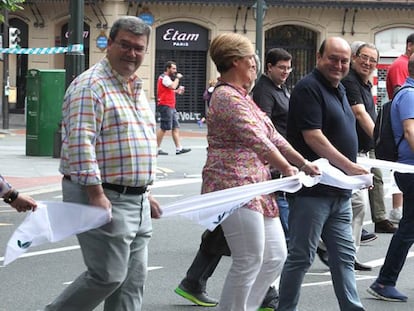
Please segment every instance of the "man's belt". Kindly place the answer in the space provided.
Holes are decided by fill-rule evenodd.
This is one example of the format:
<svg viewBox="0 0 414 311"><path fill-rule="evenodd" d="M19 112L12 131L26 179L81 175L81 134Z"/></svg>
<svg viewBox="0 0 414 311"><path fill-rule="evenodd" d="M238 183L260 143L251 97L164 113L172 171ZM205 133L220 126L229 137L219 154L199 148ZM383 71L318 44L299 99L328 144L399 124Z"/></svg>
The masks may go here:
<svg viewBox="0 0 414 311"><path fill-rule="evenodd" d="M144 194L147 190L147 186L137 187L124 186L115 184L107 183L102 183L102 187L106 189L112 190L122 194L128 194L137 195Z"/></svg>
<svg viewBox="0 0 414 311"><path fill-rule="evenodd" d="M102 187L106 189L112 190L122 194L126 194L137 195L144 194L147 190L147 186L138 187L124 186L115 184L107 183L102 183ZM63 176L64 179L71 180L71 178L68 174Z"/></svg>

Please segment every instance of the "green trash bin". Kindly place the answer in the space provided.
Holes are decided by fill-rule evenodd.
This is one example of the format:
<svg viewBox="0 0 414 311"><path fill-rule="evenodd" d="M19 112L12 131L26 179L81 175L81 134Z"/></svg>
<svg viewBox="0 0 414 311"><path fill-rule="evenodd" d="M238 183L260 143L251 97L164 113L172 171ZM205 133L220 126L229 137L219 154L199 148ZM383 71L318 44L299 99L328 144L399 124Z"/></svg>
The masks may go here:
<svg viewBox="0 0 414 311"><path fill-rule="evenodd" d="M26 98L26 155L33 156L52 156L54 147L54 137L61 119L62 114L61 110L65 91L65 70L61 69L50 69L46 70L30 69L27 75Z"/></svg>

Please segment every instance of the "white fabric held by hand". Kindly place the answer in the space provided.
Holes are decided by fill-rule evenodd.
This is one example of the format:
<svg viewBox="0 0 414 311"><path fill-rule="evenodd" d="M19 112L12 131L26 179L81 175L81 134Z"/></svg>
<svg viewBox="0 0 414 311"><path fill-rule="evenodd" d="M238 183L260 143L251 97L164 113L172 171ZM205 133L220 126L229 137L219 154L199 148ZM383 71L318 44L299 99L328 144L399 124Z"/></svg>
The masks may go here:
<svg viewBox="0 0 414 311"><path fill-rule="evenodd" d="M343 189L356 190L366 188L372 186L373 182L373 174L359 175L350 176L345 174L337 168L330 165L328 159L321 158L313 162L313 163L317 165L322 174L320 182L322 184L332 186Z"/></svg>
<svg viewBox="0 0 414 311"><path fill-rule="evenodd" d="M245 185L204 194L190 197L168 205L163 208L163 217L180 215L190 219L200 224L209 230L213 230L236 209L242 206L257 196L270 193L277 191L282 191L292 193L297 191L303 186L310 187L320 182L329 185L352 190L368 187L372 185L372 174L356 176L347 176L341 171L331 166L326 159L320 159L314 162L321 170L321 175L313 177L307 176L302 172L297 175L269 181Z"/></svg>
<svg viewBox="0 0 414 311"><path fill-rule="evenodd" d="M388 161L375 159L360 157L357 158L357 163L365 167L371 168L373 167L382 169L395 171L403 173L414 173L414 165L412 165L400 163Z"/></svg>
<svg viewBox="0 0 414 311"><path fill-rule="evenodd" d="M99 227L107 223L111 220L111 211L100 207L64 202L55 202L39 201L37 211L29 213L25 219L14 232L7 245L4 260L4 266L17 259L21 255L26 252L29 247L36 246L50 242L57 242L73 235Z"/></svg>

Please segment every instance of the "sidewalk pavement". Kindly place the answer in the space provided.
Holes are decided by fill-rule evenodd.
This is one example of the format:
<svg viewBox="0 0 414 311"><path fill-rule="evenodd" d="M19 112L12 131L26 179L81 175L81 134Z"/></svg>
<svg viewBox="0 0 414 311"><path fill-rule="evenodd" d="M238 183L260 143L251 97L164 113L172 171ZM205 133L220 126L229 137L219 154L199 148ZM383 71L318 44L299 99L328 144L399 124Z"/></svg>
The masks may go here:
<svg viewBox="0 0 414 311"><path fill-rule="evenodd" d="M10 115L9 129L4 130L0 121L0 174L6 178L19 192L27 193L36 192L46 188L59 188L61 181L61 175L58 171L59 163L60 159L44 156L25 156L26 131L23 115ZM201 128L197 123L181 123L180 136L184 138L201 137L205 137L207 132L206 126L204 123ZM166 134L171 135L170 131Z"/></svg>

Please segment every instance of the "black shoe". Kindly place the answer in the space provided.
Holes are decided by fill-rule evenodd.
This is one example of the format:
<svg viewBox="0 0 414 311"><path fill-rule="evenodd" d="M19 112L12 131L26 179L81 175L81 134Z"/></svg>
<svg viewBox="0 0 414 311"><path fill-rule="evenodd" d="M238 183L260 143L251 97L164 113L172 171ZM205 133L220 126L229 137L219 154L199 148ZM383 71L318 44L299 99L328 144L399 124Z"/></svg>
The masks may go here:
<svg viewBox="0 0 414 311"><path fill-rule="evenodd" d="M168 152L166 152L160 149L159 151L158 149L158 155L168 155Z"/></svg>
<svg viewBox="0 0 414 311"><path fill-rule="evenodd" d="M369 293L379 299L387 301L396 302L406 302L408 298L408 297L400 292L393 286L391 286L383 285L375 281L367 290L368 292Z"/></svg>
<svg viewBox="0 0 414 311"><path fill-rule="evenodd" d="M176 150L176 155L178 155L190 152L192 150L189 148L183 148L180 150Z"/></svg>
<svg viewBox="0 0 414 311"><path fill-rule="evenodd" d="M376 223L375 224L375 233L393 233L398 229L387 219L384 220Z"/></svg>
<svg viewBox="0 0 414 311"><path fill-rule="evenodd" d="M327 251L322 249L323 248L318 247L317 250L317 254L319 258L325 265L329 267L328 257L328 253Z"/></svg>
<svg viewBox="0 0 414 311"><path fill-rule="evenodd" d="M362 228L362 232L360 242L363 243L367 243L372 241L378 238L378 236L377 235L373 233L369 233L367 230L363 229Z"/></svg>
<svg viewBox="0 0 414 311"><path fill-rule="evenodd" d="M219 303L216 299L209 297L207 293L205 292L198 293L194 293L185 288L181 283L174 291L179 295L188 300L196 304L197 305L205 307L214 307Z"/></svg>
<svg viewBox="0 0 414 311"><path fill-rule="evenodd" d="M263 301L260 308L259 307L258 311L274 311L277 309L279 301L279 296L277 291L274 286L269 287L269 288Z"/></svg>
<svg viewBox="0 0 414 311"><path fill-rule="evenodd" d="M363 271L371 271L372 269L373 268L369 266L359 262L360 261L355 260L354 265L354 270Z"/></svg>

